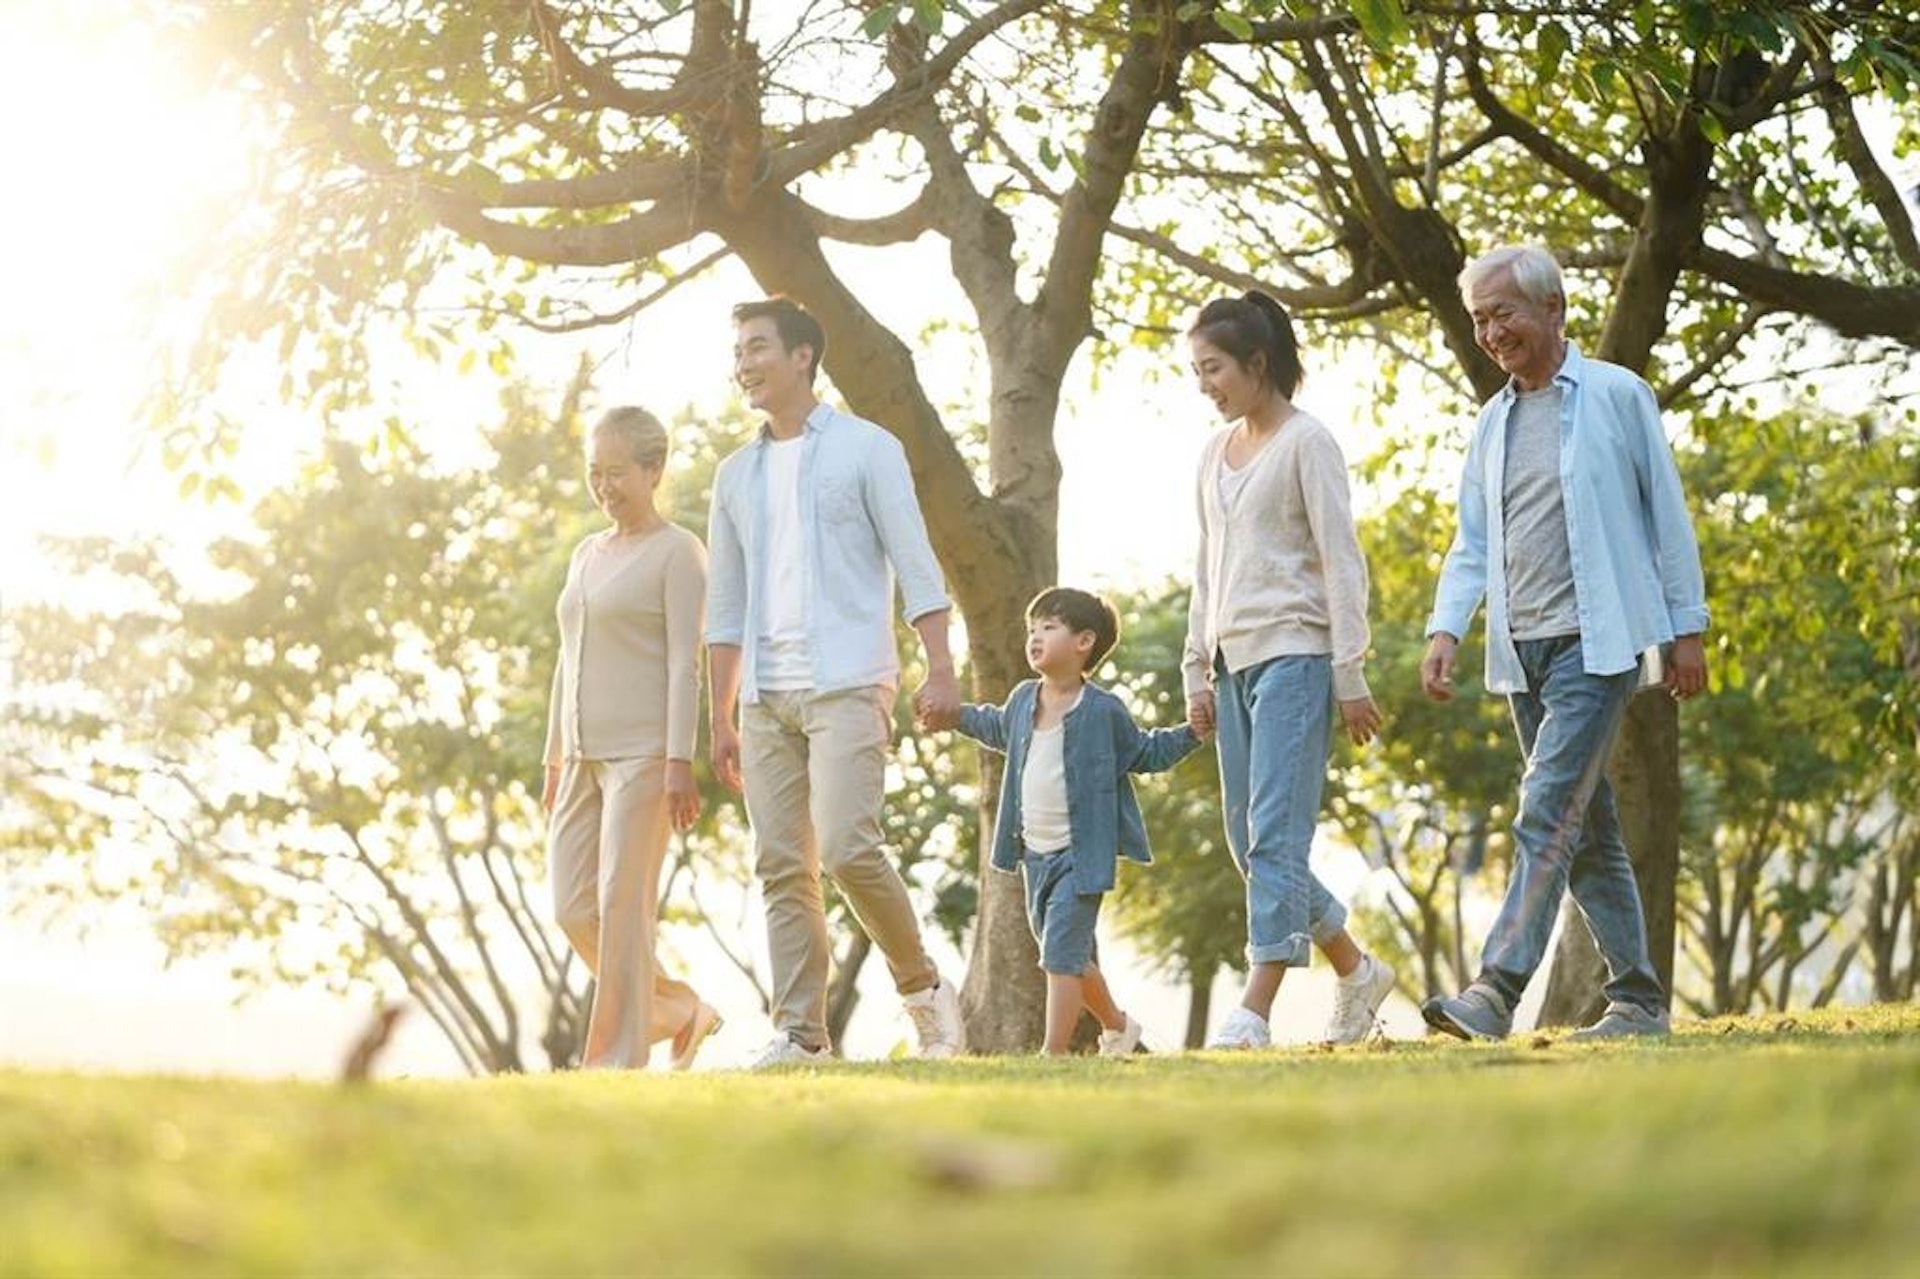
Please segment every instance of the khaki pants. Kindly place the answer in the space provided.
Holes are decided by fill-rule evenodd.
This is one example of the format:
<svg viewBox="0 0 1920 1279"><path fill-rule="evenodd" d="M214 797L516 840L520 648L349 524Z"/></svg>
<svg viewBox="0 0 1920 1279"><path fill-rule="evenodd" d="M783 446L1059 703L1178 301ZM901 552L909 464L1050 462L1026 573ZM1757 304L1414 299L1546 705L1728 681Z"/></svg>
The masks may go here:
<svg viewBox="0 0 1920 1279"><path fill-rule="evenodd" d="M767 910L774 1027L805 1047L817 1049L830 1043L825 1021L830 957L820 880L822 871L829 875L885 958L898 990L904 994L930 989L938 981L903 880L883 846L880 816L891 737L892 690L882 685L830 693L768 691L742 711L742 757L745 797L755 841L756 866Z"/></svg>
<svg viewBox="0 0 1920 1279"><path fill-rule="evenodd" d="M665 762L659 758L605 761L573 759L564 765L549 828L548 847L556 920L597 981L581 1063L587 1068L645 1068L651 1043L671 1038L691 1020L699 999L688 985L659 975L655 954L660 876L670 832L664 786Z"/></svg>

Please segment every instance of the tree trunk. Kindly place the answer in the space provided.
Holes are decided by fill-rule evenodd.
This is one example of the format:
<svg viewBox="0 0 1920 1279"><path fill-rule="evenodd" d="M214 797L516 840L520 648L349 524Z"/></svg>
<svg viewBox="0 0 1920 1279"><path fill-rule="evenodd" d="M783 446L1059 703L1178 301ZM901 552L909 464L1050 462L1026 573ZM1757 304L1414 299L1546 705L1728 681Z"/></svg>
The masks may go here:
<svg viewBox="0 0 1920 1279"><path fill-rule="evenodd" d="M1677 819L1680 797L1677 703L1657 690L1633 698L1609 765L1620 816L1639 889L1652 961L1670 1007L1675 947L1675 912L1679 857ZM1568 914L1549 972L1549 982L1539 1021L1541 1025L1588 1024L1604 1010L1605 967L1583 922L1569 900L1563 908Z"/></svg>
<svg viewBox="0 0 1920 1279"><path fill-rule="evenodd" d="M827 1026L831 1042L836 1045L842 1042L848 1024L859 1003L858 978L873 946L870 936L862 929L854 928L845 951L836 963L828 995Z"/></svg>
<svg viewBox="0 0 1920 1279"><path fill-rule="evenodd" d="M1196 970L1189 975L1189 1003L1183 1045L1188 1050L1201 1049L1204 1045L1210 1014L1211 992L1218 969L1209 964L1202 970Z"/></svg>

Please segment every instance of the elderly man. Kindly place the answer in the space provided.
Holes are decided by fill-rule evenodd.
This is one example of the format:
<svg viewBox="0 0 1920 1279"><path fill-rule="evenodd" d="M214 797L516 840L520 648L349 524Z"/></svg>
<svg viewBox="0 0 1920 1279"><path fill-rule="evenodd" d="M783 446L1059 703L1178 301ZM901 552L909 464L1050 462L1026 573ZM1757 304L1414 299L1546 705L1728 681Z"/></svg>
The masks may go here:
<svg viewBox="0 0 1920 1279"><path fill-rule="evenodd" d="M1480 975L1460 995L1430 1000L1421 1010L1432 1029L1466 1039L1498 1039L1508 1035L1521 994L1543 959L1562 897L1570 890L1608 967L1607 1012L1575 1039L1666 1034L1666 997L1651 962L1637 887L1604 768L1629 700L1642 682L1647 652L1668 646L1664 687L1676 699L1690 698L1707 684L1702 634L1708 623L1698 548L1655 398L1644 380L1620 367L1584 357L1564 336L1566 304L1558 263L1543 249L1506 247L1474 260L1459 277L1479 345L1512 378L1479 413L1462 475L1457 533L1442 569L1420 674L1428 697L1449 700L1456 647L1484 596L1487 606L1486 689L1508 695L1525 762L1508 891L1484 948Z"/></svg>

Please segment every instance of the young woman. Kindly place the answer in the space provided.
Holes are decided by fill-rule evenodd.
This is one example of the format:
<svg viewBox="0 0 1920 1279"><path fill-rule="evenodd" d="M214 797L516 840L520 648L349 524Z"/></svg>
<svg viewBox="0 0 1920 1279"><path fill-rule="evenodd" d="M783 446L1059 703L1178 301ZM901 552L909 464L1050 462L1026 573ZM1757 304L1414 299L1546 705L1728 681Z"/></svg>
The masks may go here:
<svg viewBox="0 0 1920 1279"><path fill-rule="evenodd" d="M1188 332L1192 364L1200 388L1229 425L1209 441L1199 467L1197 493L1202 535L1190 610L1184 669L1190 722L1197 733L1217 732L1226 839L1247 885L1249 978L1242 1000L1208 1042L1212 1049L1267 1047L1272 1004L1288 967L1305 967L1315 945L1331 960L1340 981L1326 1040L1344 1044L1364 1039L1395 979L1389 965L1361 951L1345 928L1346 913L1309 867L1336 711L1355 743L1369 742L1381 723L1362 670L1369 642L1367 569L1353 527L1344 457L1328 427L1292 404L1303 373L1292 325L1280 303L1262 293L1208 302Z"/></svg>

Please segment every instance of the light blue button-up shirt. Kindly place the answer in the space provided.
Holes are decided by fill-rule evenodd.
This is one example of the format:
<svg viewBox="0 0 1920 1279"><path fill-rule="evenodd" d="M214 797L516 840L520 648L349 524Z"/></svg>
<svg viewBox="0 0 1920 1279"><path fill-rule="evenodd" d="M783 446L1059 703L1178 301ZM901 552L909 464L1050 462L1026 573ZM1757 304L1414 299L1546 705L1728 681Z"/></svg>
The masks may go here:
<svg viewBox="0 0 1920 1279"><path fill-rule="evenodd" d="M805 419L799 475L800 518L806 537L808 626L814 691L823 692L898 682L899 664L890 614L897 573L907 622L950 607L941 571L930 544L903 449L898 440L874 424L821 403ZM758 702L757 654L770 560L764 545L766 452L771 438L764 426L758 438L724 459L716 473L709 525L708 643L741 647L742 702Z"/></svg>
<svg viewBox="0 0 1920 1279"><path fill-rule="evenodd" d="M1553 380L1561 389L1560 476L1585 669L1598 676L1631 670L1640 654L1683 635L1702 633L1709 623L1699 551L1676 467L1651 387L1630 371L1607 362L1585 359L1571 342ZM1481 409L1464 465L1460 488L1458 529L1442 569L1427 632L1464 636L1483 597L1487 603L1486 688L1497 695L1525 691L1527 682L1509 629L1503 494L1508 420L1517 392L1511 381Z"/></svg>

